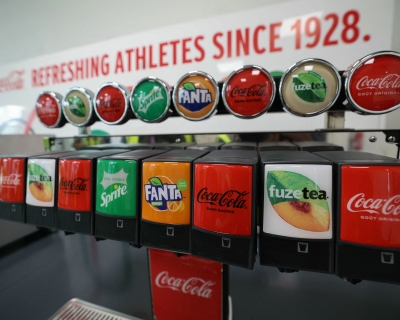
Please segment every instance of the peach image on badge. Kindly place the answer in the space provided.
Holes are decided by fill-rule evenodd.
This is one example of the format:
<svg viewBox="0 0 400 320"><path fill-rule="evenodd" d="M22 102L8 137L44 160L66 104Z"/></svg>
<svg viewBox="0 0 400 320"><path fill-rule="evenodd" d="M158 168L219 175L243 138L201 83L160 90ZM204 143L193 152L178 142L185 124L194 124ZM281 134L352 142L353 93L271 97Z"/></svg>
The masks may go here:
<svg viewBox="0 0 400 320"><path fill-rule="evenodd" d="M173 101L176 111L183 117L189 120L196 121L207 119L213 115L218 103L219 95L219 91L218 86L212 76L204 72L198 71L192 71L180 78L174 88L173 95Z"/></svg>

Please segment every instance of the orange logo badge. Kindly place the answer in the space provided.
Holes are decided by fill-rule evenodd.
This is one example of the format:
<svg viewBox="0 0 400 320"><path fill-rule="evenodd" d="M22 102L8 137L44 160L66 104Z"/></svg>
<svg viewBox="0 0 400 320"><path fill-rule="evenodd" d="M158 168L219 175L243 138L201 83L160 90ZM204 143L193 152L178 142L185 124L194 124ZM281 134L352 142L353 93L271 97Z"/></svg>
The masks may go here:
<svg viewBox="0 0 400 320"><path fill-rule="evenodd" d="M177 112L183 117L189 120L197 121L205 119L213 115L217 105L219 97L219 90L217 84L213 78L206 73L198 71L194 71L188 73L181 78L174 87L173 96L173 101Z"/></svg>

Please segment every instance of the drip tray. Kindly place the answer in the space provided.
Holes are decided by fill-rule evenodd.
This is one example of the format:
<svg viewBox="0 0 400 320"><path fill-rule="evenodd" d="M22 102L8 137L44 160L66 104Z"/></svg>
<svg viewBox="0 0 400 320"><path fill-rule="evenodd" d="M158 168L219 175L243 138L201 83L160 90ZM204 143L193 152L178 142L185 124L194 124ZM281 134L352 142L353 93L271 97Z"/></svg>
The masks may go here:
<svg viewBox="0 0 400 320"><path fill-rule="evenodd" d="M115 320L141 320L138 318L127 315L93 304L84 301L79 299L73 299L69 301L48 320Z"/></svg>

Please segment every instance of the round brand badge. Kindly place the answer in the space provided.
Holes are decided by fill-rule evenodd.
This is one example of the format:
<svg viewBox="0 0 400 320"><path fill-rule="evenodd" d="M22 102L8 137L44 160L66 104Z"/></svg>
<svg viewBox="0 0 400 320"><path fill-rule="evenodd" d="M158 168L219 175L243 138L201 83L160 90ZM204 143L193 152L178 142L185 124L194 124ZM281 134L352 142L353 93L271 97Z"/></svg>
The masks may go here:
<svg viewBox="0 0 400 320"><path fill-rule="evenodd" d="M78 127L87 126L95 122L96 119L93 115L92 104L93 98L93 94L90 90L79 87L73 87L66 93L62 101L62 107L63 113L68 122Z"/></svg>
<svg viewBox="0 0 400 320"><path fill-rule="evenodd" d="M196 121L203 120L213 115L217 105L219 96L219 92L217 84L213 78L206 73L198 71L194 71L186 74L179 80L174 88L173 95L173 101L177 112L183 117L189 120Z"/></svg>
<svg viewBox="0 0 400 320"><path fill-rule="evenodd" d="M340 92L341 82L340 76L336 68L327 61L319 59L306 59L296 63L288 69L282 77L279 88L280 96L284 110L295 115L305 117L318 115L329 109L336 101Z"/></svg>
<svg viewBox="0 0 400 320"><path fill-rule="evenodd" d="M252 118L260 116L270 108L275 96L275 83L269 72L261 67L253 65L247 65L239 68L232 72L224 83L222 90L222 96L225 106L230 113L240 118Z"/></svg>
<svg viewBox="0 0 400 320"><path fill-rule="evenodd" d="M39 119L45 127L53 128L57 128L61 127L65 124L65 120L63 116L62 117L61 104L62 96L58 93L46 91L46 92L41 93L37 99L36 104L36 111Z"/></svg>
<svg viewBox="0 0 400 320"><path fill-rule="evenodd" d="M132 91L130 101L132 110L137 118L145 122L160 122L165 120L168 115L170 100L170 94L171 88L166 82L154 77L148 77L139 81Z"/></svg>
<svg viewBox="0 0 400 320"><path fill-rule="evenodd" d="M345 78L345 93L350 107L353 111L364 114L383 114L394 110L400 107L400 53L391 51L382 51L367 56L354 63L344 74Z"/></svg>
<svg viewBox="0 0 400 320"><path fill-rule="evenodd" d="M98 90L94 98L95 104L94 108L97 115L101 121L107 124L113 125L114 124L120 124L126 122L128 119L127 115L128 107L128 100L129 92L127 88L114 82L109 82L102 85Z"/></svg>

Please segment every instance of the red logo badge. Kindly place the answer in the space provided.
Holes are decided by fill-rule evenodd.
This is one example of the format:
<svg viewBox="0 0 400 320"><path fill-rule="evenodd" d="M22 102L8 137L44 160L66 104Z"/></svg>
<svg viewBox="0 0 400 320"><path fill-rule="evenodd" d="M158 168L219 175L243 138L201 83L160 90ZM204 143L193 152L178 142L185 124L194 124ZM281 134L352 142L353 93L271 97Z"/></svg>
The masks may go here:
<svg viewBox="0 0 400 320"><path fill-rule="evenodd" d="M153 249L149 249L151 284L154 317L158 320L194 319L221 319L222 309L222 264L188 255L178 257L171 252L164 251Z"/></svg>
<svg viewBox="0 0 400 320"><path fill-rule="evenodd" d="M340 226L340 240L352 242L359 244L374 246L396 248L400 248L400 166L352 166L342 166L342 180Z"/></svg>
<svg viewBox="0 0 400 320"><path fill-rule="evenodd" d="M247 236L251 236L252 206L252 166L220 164L195 164L194 191L194 226L210 231L234 235Z"/></svg>
<svg viewBox="0 0 400 320"><path fill-rule="evenodd" d="M59 120L61 109L58 101L51 95L47 93L43 93L45 94L41 94L37 100L36 105L37 114L39 118L42 123L49 127L55 126Z"/></svg>
<svg viewBox="0 0 400 320"><path fill-rule="evenodd" d="M58 207L68 210L89 211L91 210L91 194L92 190L91 185L92 182L91 171L92 160L59 160L59 174L58 197Z"/></svg>
<svg viewBox="0 0 400 320"><path fill-rule="evenodd" d="M246 118L251 118L256 117L268 110L275 96L275 84L273 79L269 73L263 68L256 66L245 66L234 71L228 78L224 84L222 97L225 105L228 110L237 117Z"/></svg>
<svg viewBox="0 0 400 320"><path fill-rule="evenodd" d="M117 123L122 120L126 112L127 108L127 100L125 96L119 87L112 85L104 85L97 93L95 99L95 109L97 114L101 120L107 123Z"/></svg>
<svg viewBox="0 0 400 320"><path fill-rule="evenodd" d="M361 62L351 74L349 74L347 90L347 96L354 106L361 111L369 113L383 113L397 109L400 105L400 55L387 53L388 54L373 55Z"/></svg>
<svg viewBox="0 0 400 320"><path fill-rule="evenodd" d="M7 202L23 202L24 200L25 169L25 159L19 158L0 158L0 166L1 170L0 179L0 200Z"/></svg>

